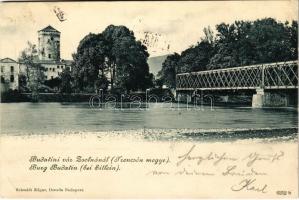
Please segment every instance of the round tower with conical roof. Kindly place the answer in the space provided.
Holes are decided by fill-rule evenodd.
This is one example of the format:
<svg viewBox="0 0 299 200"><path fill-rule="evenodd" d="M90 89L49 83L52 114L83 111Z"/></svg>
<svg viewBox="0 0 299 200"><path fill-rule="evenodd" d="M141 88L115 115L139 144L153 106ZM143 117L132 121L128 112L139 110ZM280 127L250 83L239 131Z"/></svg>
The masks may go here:
<svg viewBox="0 0 299 200"><path fill-rule="evenodd" d="M40 61L59 61L60 59L60 32L55 29L51 26L50 25L45 28L38 31L38 56Z"/></svg>

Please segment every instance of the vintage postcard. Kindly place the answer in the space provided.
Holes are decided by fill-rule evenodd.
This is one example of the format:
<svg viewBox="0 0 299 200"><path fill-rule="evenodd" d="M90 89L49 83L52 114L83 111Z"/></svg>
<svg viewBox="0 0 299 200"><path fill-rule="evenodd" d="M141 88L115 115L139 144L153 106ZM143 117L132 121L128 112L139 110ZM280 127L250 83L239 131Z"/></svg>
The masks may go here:
<svg viewBox="0 0 299 200"><path fill-rule="evenodd" d="M0 65L1 69L0 138L0 198L7 198L233 198L298 198L298 1L294 0L272 1L143 1L4 2L0 2Z"/></svg>

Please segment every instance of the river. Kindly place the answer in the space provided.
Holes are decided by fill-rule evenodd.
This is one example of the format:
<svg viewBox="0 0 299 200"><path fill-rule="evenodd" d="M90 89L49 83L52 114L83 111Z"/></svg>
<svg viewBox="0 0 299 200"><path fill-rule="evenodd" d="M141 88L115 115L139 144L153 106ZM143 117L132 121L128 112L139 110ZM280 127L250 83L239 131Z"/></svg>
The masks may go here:
<svg viewBox="0 0 299 200"><path fill-rule="evenodd" d="M1 134L41 134L83 131L93 132L117 130L148 129L223 129L232 128L230 129L245 128L282 128L297 127L297 123L298 112L293 109L274 108L260 109L254 109L250 107L213 107L212 110L209 106L199 107L188 106L185 104L173 104L151 103L147 105L147 108L138 108L139 104L133 108L125 104L116 108L112 106L100 109L96 107L91 108L89 104L79 103L0 103L1 115Z"/></svg>

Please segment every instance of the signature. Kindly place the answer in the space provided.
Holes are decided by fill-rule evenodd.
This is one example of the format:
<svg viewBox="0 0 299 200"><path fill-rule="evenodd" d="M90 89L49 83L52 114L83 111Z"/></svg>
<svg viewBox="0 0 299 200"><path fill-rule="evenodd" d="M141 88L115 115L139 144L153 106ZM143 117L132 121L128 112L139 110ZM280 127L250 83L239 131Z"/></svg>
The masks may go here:
<svg viewBox="0 0 299 200"><path fill-rule="evenodd" d="M195 148L196 146L197 145L193 145L188 151L188 152L180 156L178 156L179 161L176 163L178 167L179 166L185 161L188 160L195 160L197 161L197 165L201 164L204 161L214 160L213 164L216 165L220 163L221 161L226 160L233 161L237 161L238 159L236 158L227 156L227 154L226 153L218 154L211 152L205 156L191 156L191 154Z"/></svg>
<svg viewBox="0 0 299 200"><path fill-rule="evenodd" d="M267 189L266 191L268 185L266 184L260 185L262 186L257 186L255 185L256 181L256 179L245 179L243 180L237 184L231 187L231 190L234 191L245 191L243 190L252 191L264 193L267 193Z"/></svg>

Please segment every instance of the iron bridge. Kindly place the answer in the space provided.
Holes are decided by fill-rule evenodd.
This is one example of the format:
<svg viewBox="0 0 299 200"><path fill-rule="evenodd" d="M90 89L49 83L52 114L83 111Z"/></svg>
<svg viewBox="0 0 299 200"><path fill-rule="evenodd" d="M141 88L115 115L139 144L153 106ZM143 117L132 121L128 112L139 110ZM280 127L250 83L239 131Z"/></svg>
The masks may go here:
<svg viewBox="0 0 299 200"><path fill-rule="evenodd" d="M283 89L298 88L298 61L290 61L286 62L263 64L259 64L255 65L213 70L177 74L176 79L176 88L179 92L179 90L224 90L252 89L257 89L261 88L266 89Z"/></svg>

